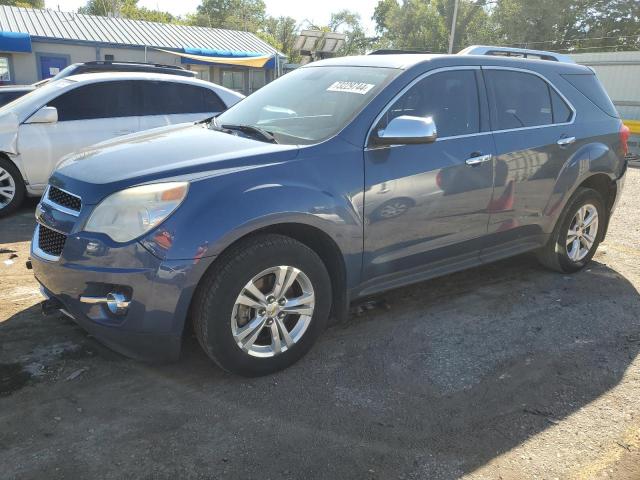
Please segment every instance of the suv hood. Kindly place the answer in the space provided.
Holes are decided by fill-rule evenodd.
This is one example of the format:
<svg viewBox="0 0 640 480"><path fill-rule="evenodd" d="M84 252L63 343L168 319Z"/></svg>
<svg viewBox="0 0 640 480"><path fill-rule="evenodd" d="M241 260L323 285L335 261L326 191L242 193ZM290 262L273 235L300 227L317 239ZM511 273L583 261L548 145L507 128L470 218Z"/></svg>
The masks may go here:
<svg viewBox="0 0 640 480"><path fill-rule="evenodd" d="M298 146L273 144L212 130L203 124L181 124L146 131L101 143L66 158L52 175L50 183L82 197L84 204L95 204L113 192L136 185L162 180L192 180L212 175L227 174L247 169L260 168L296 158L298 151Z"/></svg>

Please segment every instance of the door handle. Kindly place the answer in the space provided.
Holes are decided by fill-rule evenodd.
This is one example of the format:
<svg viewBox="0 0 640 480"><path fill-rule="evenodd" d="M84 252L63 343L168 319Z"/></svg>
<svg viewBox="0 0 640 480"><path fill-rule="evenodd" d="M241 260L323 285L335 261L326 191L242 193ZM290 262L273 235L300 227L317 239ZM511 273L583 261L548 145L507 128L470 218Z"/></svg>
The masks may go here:
<svg viewBox="0 0 640 480"><path fill-rule="evenodd" d="M491 153L486 155L479 155L473 156L467 159L465 163L470 166L476 166L486 162L491 161L492 157Z"/></svg>
<svg viewBox="0 0 640 480"><path fill-rule="evenodd" d="M576 140L576 138L574 137L563 137L556 141L556 143L560 146L567 146L574 143Z"/></svg>

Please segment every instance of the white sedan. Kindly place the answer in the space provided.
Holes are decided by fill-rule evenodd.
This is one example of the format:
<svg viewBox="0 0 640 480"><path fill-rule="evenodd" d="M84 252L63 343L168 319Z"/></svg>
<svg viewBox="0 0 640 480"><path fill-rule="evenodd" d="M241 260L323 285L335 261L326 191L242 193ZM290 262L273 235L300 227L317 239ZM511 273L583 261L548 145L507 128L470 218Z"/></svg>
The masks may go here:
<svg viewBox="0 0 640 480"><path fill-rule="evenodd" d="M108 72L75 75L49 83L0 108L0 217L7 215L19 207L25 196L38 196L43 193L50 175L64 156L92 145L115 137L171 124L201 121L225 110L243 98L241 94L212 83L190 78L158 73L124 73Z"/></svg>

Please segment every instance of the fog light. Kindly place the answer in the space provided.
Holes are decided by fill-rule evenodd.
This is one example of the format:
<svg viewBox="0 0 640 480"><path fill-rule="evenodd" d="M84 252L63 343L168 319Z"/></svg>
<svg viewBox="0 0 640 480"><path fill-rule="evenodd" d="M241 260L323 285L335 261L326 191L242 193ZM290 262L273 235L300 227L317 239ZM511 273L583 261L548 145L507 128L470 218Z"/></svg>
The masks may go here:
<svg viewBox="0 0 640 480"><path fill-rule="evenodd" d="M120 293L115 293L111 292L104 297L81 296L79 300L83 303L94 304L99 304L104 303L112 314L117 315L123 315L127 312L130 302L124 294Z"/></svg>
<svg viewBox="0 0 640 480"><path fill-rule="evenodd" d="M108 309L115 315L121 315L125 314L128 308L130 303L123 294L119 293L109 293L106 297L106 301Z"/></svg>

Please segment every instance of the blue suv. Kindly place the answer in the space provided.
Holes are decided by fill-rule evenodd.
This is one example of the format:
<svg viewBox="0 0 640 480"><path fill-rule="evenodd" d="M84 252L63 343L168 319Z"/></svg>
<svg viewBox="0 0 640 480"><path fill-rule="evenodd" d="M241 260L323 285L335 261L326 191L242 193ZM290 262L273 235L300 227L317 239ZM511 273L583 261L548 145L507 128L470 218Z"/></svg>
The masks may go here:
<svg viewBox="0 0 640 480"><path fill-rule="evenodd" d="M178 358L184 333L190 324L206 354L225 370L244 375L264 375L291 365L307 352L331 319L345 318L351 300L529 251L535 251L543 264L560 272L576 272L590 261L603 237L621 190L626 167L626 129L591 69L567 62L478 55L419 55L397 54L345 57L312 63L274 81L212 120L151 130L99 145L68 158L52 177L36 213L37 224L32 243L33 270L47 297L46 309L62 310L104 343L129 356L154 362Z"/></svg>

